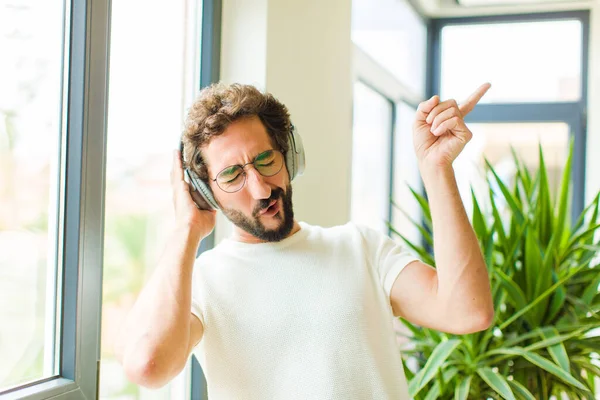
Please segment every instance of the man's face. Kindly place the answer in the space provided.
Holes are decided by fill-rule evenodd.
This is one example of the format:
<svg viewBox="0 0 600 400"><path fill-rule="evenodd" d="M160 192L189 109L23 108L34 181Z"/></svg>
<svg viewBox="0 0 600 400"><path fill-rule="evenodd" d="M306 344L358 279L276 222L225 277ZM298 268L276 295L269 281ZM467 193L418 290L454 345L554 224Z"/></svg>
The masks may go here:
<svg viewBox="0 0 600 400"><path fill-rule="evenodd" d="M270 149L280 150L275 148L264 126L258 117L254 116L235 121L220 135L212 139L202 151L208 167L209 183L215 197L225 216L239 228L259 239L265 241L279 241L288 236L294 226L292 200L292 192L288 172L284 164L280 171L273 176L267 177L260 174L252 164L244 166L245 184L239 191L228 193L222 190L214 180L220 172L233 165L243 165L251 162L260 154Z"/></svg>

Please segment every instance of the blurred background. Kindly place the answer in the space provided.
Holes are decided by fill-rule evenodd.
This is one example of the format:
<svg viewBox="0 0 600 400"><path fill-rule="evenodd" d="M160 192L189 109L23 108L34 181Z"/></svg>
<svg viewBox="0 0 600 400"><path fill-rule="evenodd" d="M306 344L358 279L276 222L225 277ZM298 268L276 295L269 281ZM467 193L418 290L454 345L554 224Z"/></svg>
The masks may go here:
<svg viewBox="0 0 600 400"><path fill-rule="evenodd" d="M106 399L185 399L202 386L199 367L190 365L173 382L159 390L148 390L129 383L110 351L117 329L155 265L173 223L169 175L172 152L177 146L185 113L201 85L203 43L218 41L210 64L219 66L212 76L227 82L244 82L271 92L288 106L307 150L307 172L294 185L296 217L309 223L330 226L352 220L389 234L388 222L411 240L419 241L419 233L394 203L416 222L422 218L409 190L423 191L414 153L411 128L417 104L435 94L462 101L484 81L493 86L468 121L474 137L454 165L466 209L471 210L470 187L484 191L483 169L485 157L506 180L514 176L511 145L533 170L538 163L538 143L543 147L552 190L557 190L571 139L574 143L573 206L578 212L600 186L600 105L600 1L520 0L278 0L182 0L163 1L113 0L110 12L110 76L108 90L101 308L99 397ZM0 291L0 392L57 375L61 349L62 230L66 140L65 90L69 53L68 19L73 5L62 0L0 0ZM212 244L216 244L231 231L229 223L220 215ZM207 30L206 8L220 10Z"/></svg>

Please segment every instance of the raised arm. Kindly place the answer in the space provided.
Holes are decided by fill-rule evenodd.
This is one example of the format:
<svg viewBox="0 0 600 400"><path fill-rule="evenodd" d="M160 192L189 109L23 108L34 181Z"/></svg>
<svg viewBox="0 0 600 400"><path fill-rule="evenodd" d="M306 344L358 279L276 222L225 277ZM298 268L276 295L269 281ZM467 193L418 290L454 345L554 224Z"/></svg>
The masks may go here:
<svg viewBox="0 0 600 400"><path fill-rule="evenodd" d="M420 170L428 196L433 225L434 251L437 270L421 262L413 262L404 269L392 287L391 302L395 314L419 325L455 334L464 334L486 329L492 323L494 311L487 269L476 238L465 211L457 186L452 163L472 136L463 119L466 114L472 110L491 85L482 85L461 107L453 100L441 102L437 95L419 105L414 126L414 144Z"/></svg>
<svg viewBox="0 0 600 400"><path fill-rule="evenodd" d="M128 379L137 384L155 389L166 384L183 369L192 349L201 339L203 332L202 324L191 312L192 273L195 257L200 241L211 232L215 224L215 211L200 211L191 200L188 184L184 181L179 152L175 151L171 179L177 224L169 239L156 267L151 277L140 293L134 305L121 327L114 349L117 358L123 366Z"/></svg>

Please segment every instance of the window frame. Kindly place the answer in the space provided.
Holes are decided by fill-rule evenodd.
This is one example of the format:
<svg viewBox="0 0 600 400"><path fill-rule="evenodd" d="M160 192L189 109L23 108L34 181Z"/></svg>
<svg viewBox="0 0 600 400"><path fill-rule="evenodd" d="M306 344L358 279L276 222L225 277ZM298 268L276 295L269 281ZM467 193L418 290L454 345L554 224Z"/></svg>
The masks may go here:
<svg viewBox="0 0 600 400"><path fill-rule="evenodd" d="M63 255L57 259L58 284L57 315L59 351L59 375L0 392L0 396L10 399L63 399L98 398L102 282L102 259L104 228L104 202L105 168L110 22L110 0L65 0L65 26L69 31L64 33L63 56L63 81L61 135L65 144L61 160L60 195L63 199L59 213L59 245L58 253Z"/></svg>
<svg viewBox="0 0 600 400"><path fill-rule="evenodd" d="M357 77L354 81L354 83L360 83L370 90L381 97L390 107L390 121L389 119L390 127L388 134L389 151L389 162L387 166L388 172L387 176L388 184L387 183L388 196L386 212L386 221L389 225L392 221L392 217L393 207L392 203L393 187L393 176L394 154L394 144L397 119L397 111L396 107L397 101L395 101L387 94L374 85L368 82L361 77ZM387 234L391 236L392 230L388 224ZM400 101L407 102L404 100L398 100ZM354 149L351 150L354 154Z"/></svg>
<svg viewBox="0 0 600 400"><path fill-rule="evenodd" d="M199 88L201 89L220 80L220 62L222 11L222 0L202 0L202 9L201 34L200 42L201 48L199 52L200 58L200 71ZM190 399L195 400L204 400L208 398L207 389L207 384L203 370L197 357L192 353L189 361L191 365ZM214 247L215 241L215 233L213 229L210 235L201 241L196 257L205 251L209 250Z"/></svg>
<svg viewBox="0 0 600 400"><path fill-rule="evenodd" d="M399 109L403 105L416 113L418 109L419 104L410 103L405 100L397 100L394 105L394 118L395 116L391 145L392 156L391 160L390 185L389 223L393 228L395 212L401 212L400 210L396 211L393 202L395 201L394 196L395 183L396 159L397 156L395 151L396 137L400 137L399 125L402 120L400 115L402 114ZM415 186L411 188L422 195L426 196L424 184L417 164L416 166L418 173L418 181ZM426 225L423 214L420 210L417 218L413 217L415 222L420 221L422 227L426 229ZM427 248L429 247L424 237L419 232L419 239L414 240ZM388 236L392 237L393 232L390 226ZM415 238L407 237L411 239Z"/></svg>
<svg viewBox="0 0 600 400"><path fill-rule="evenodd" d="M572 173L572 218L574 222L584 208L587 124L588 74L589 51L590 17L589 10L537 13L447 18L431 19L430 24L430 41L428 45L428 58L429 72L427 76L427 92L430 97L440 92L441 87L441 53L442 49L441 36L442 29L447 26L468 25L479 25L501 23L536 22L567 20L579 20L582 25L581 95L579 101L567 102L540 102L488 103L480 104L464 119L468 123L511 123L564 122L569 126L570 136L574 141Z"/></svg>

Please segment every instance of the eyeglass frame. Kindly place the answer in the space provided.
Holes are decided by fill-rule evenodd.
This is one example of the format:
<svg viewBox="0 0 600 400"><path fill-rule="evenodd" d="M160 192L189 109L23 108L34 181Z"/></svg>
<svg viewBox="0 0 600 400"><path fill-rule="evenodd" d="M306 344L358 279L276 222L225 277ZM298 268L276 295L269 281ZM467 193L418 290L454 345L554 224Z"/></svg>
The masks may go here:
<svg viewBox="0 0 600 400"><path fill-rule="evenodd" d="M253 160L247 163L243 164L233 164L223 168L217 173L215 178L210 180L214 182L219 189L226 193L237 193L243 189L247 181L247 173L245 169L246 165L254 164L260 156L267 152L272 151L280 153L282 157L282 161L281 166L278 171L271 175L263 175L254 165L254 168L261 176L266 177L271 177L277 175L282 170L285 163L285 155L283 151L279 149L270 149L263 151L256 155ZM244 176L244 180L242 184L239 189L230 192L225 190L221 187L217 181L218 176L224 171L233 167L240 167Z"/></svg>

